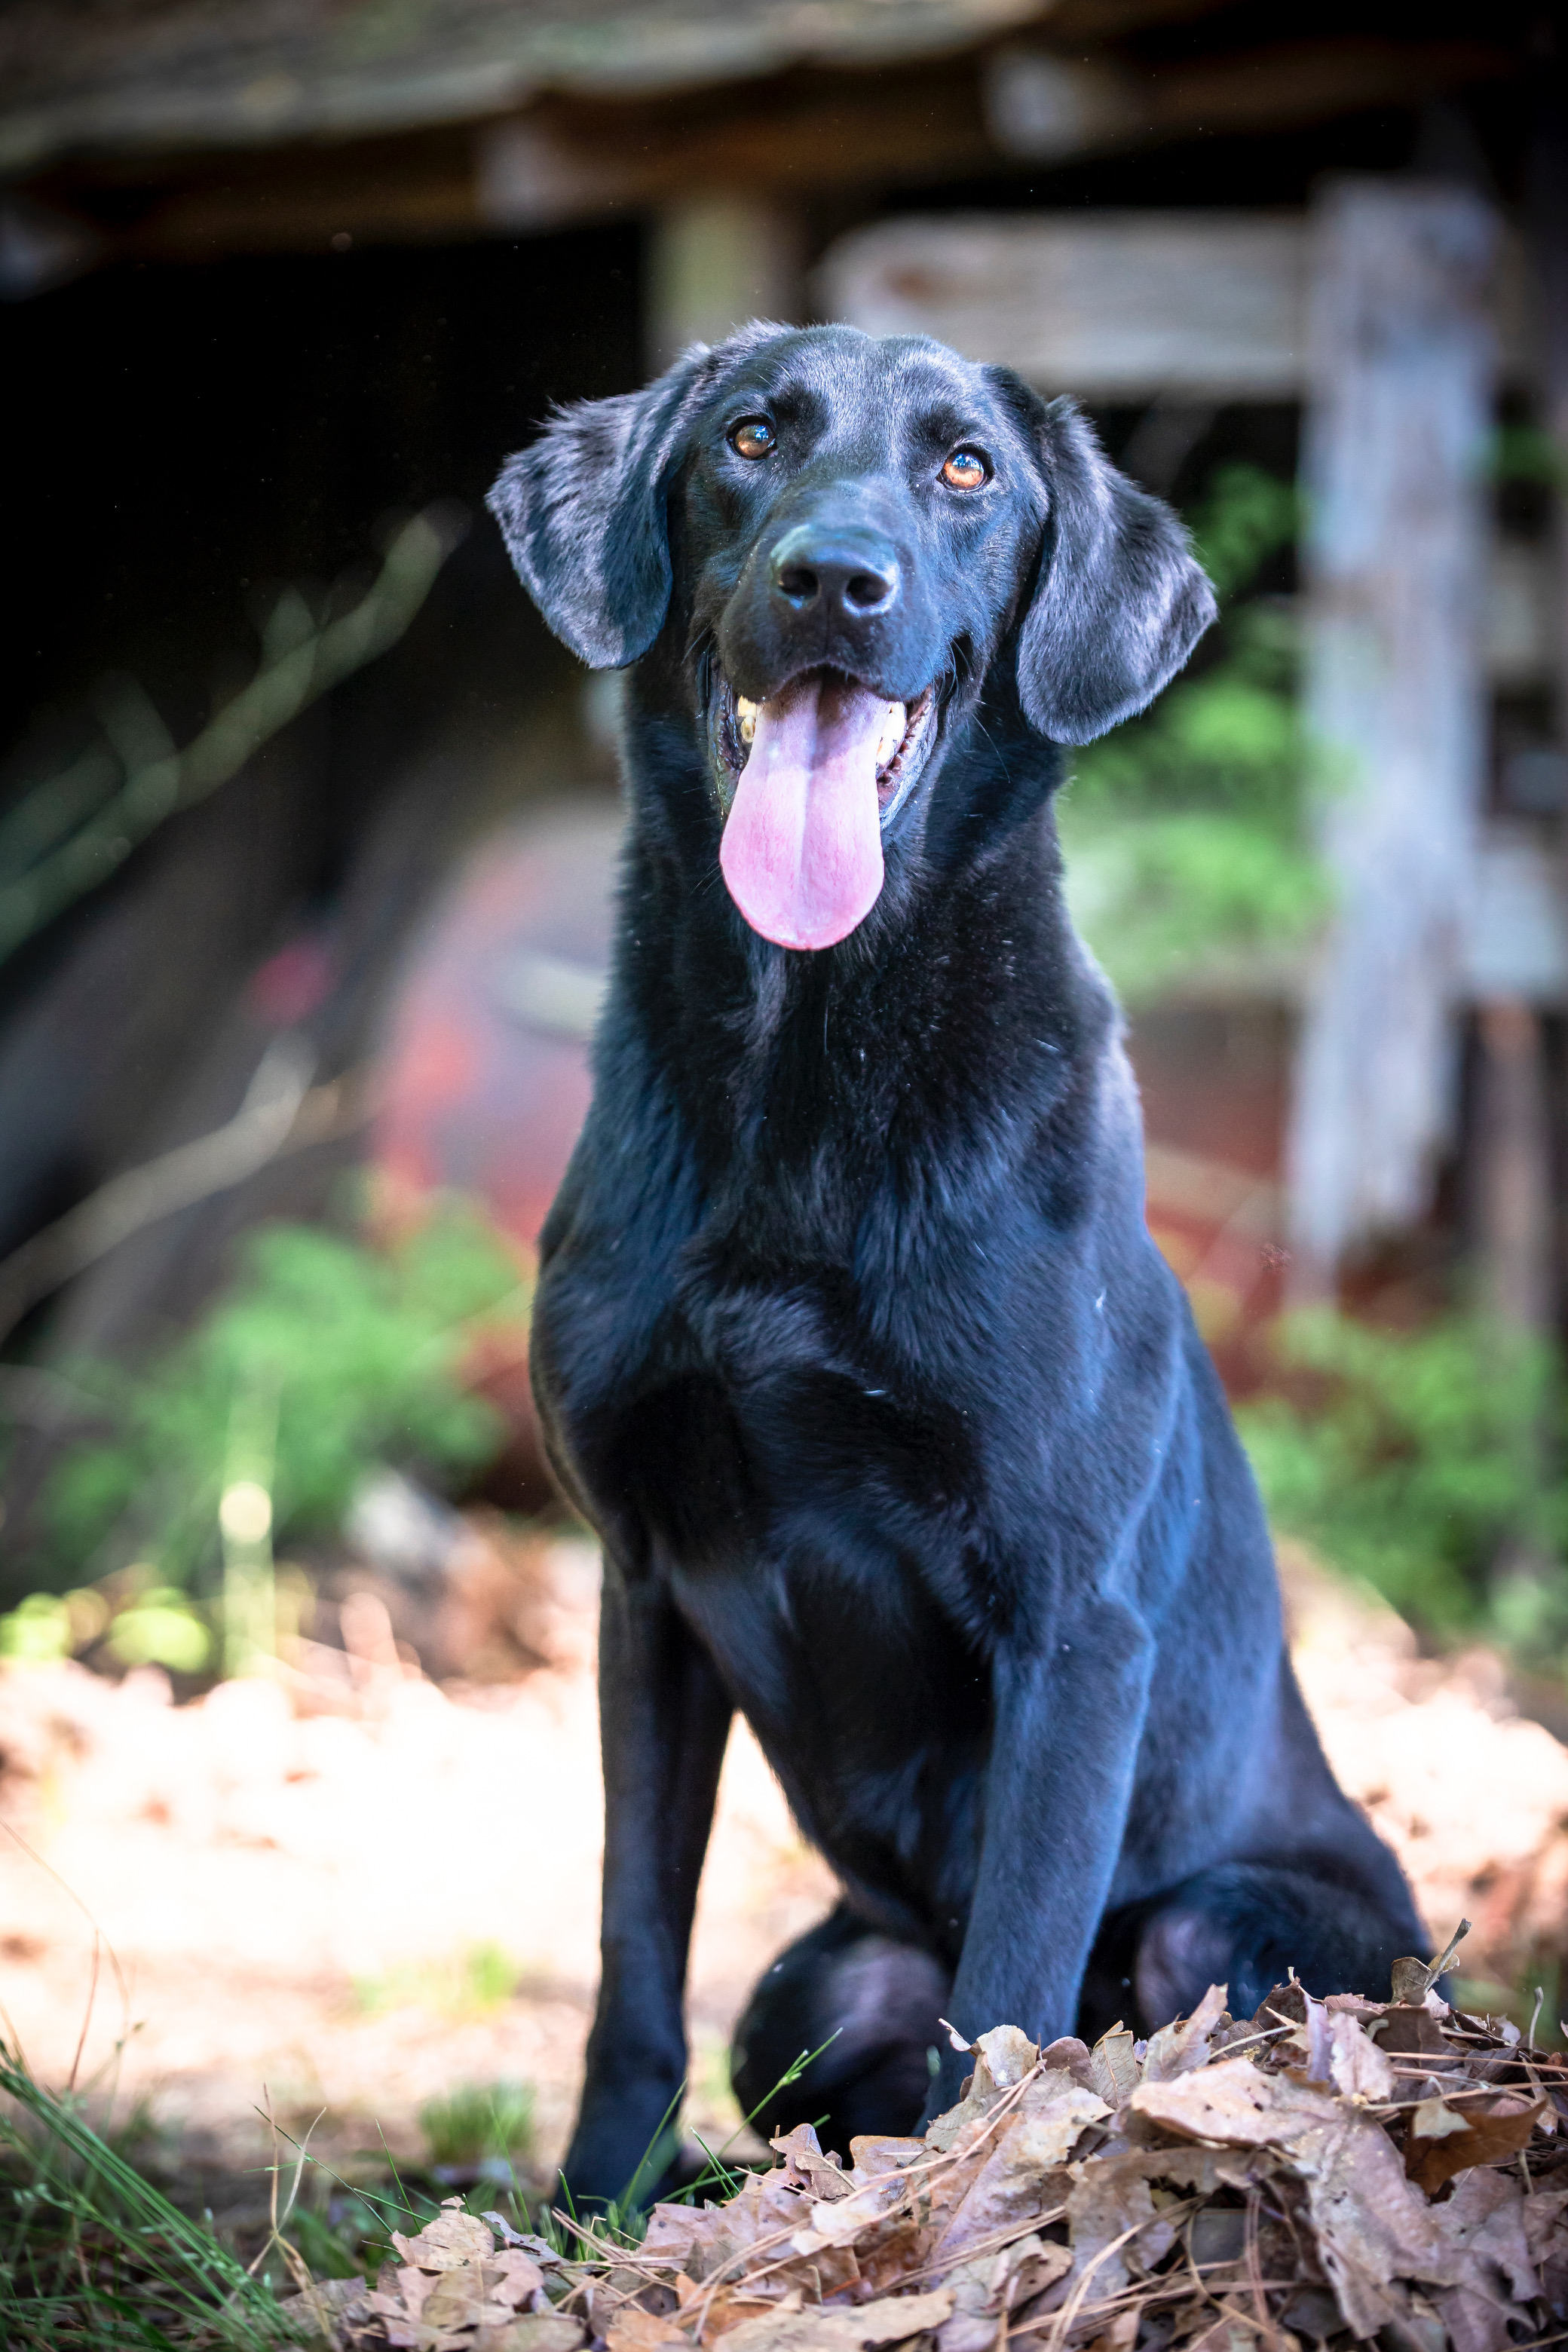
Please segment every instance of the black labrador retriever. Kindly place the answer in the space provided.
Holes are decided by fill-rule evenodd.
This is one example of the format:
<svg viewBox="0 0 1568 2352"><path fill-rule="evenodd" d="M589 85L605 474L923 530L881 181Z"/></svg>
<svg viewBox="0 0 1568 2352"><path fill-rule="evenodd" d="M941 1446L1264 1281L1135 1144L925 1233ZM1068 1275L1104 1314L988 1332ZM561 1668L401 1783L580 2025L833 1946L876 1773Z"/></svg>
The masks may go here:
<svg viewBox="0 0 1568 2352"><path fill-rule="evenodd" d="M854 2131L903 2131L953 2100L964 2067L936 2017L971 2035L1006 2021L1040 2038L1169 2020L1221 1979L1243 2012L1292 1966L1311 1990L1376 1990L1421 1935L1398 1865L1333 1781L1291 1675L1264 1516L1209 1360L1144 1221L1140 1115L1111 994L1065 911L1052 805L1064 755L1144 706L1186 659L1215 608L1176 518L1110 467L1076 409L928 341L756 326L687 355L645 392L567 409L503 469L490 499L518 572L555 632L594 667L631 666L624 751L631 811L617 943L589 1118L543 1234L532 1370L553 1464L605 1549L600 1687L606 1811L601 1990L567 2179L579 2198L618 2196L680 2088L688 1937L731 1710L742 1709L844 1900L765 1975L737 2034L736 2088L750 2105L800 2052L838 2035L792 2100L841 2148Z"/></svg>

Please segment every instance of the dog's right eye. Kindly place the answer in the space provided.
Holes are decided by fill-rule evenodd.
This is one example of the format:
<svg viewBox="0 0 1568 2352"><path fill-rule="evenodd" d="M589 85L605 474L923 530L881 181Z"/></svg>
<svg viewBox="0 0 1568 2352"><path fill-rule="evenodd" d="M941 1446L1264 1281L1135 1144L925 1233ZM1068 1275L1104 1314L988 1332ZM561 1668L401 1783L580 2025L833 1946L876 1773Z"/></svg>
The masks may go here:
<svg viewBox="0 0 1568 2352"><path fill-rule="evenodd" d="M771 423L764 417L750 417L743 420L731 428L729 437L731 445L742 457L751 460L762 459L772 454L776 445L776 436Z"/></svg>

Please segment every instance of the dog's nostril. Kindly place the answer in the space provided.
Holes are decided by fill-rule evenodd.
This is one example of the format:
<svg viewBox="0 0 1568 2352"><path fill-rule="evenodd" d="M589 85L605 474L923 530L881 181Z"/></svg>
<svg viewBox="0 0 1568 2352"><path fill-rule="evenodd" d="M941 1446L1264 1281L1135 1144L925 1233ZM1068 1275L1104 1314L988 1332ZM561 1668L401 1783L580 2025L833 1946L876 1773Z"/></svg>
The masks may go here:
<svg viewBox="0 0 1568 2352"><path fill-rule="evenodd" d="M863 611L875 611L889 602L893 592L894 581L884 575L863 571L854 573L846 583L845 599L851 606Z"/></svg>
<svg viewBox="0 0 1568 2352"><path fill-rule="evenodd" d="M900 569L895 556L876 544L856 543L859 534L821 536L802 527L787 534L771 552L770 570L773 593L800 614L828 612L858 623L888 612L900 593Z"/></svg>
<svg viewBox="0 0 1568 2352"><path fill-rule="evenodd" d="M783 568L777 575L777 584L782 593L793 603L804 605L815 600L819 592L820 583L817 573L808 566L792 563Z"/></svg>

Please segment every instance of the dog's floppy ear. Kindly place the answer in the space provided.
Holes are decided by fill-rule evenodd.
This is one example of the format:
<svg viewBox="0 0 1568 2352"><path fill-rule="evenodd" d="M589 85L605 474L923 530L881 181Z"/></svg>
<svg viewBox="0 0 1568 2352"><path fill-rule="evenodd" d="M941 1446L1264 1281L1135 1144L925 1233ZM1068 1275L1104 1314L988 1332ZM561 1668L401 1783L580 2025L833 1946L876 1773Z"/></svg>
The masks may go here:
<svg viewBox="0 0 1568 2352"><path fill-rule="evenodd" d="M1085 744L1146 706L1184 664L1217 610L1210 583L1191 552L1187 533L1173 511L1109 464L1089 423L1068 398L1046 404L1019 385L1029 400L1049 501L1038 578L1019 634L1017 665L1020 698L1026 717L1047 738L1065 744Z"/></svg>
<svg viewBox="0 0 1568 2352"><path fill-rule="evenodd" d="M592 668L625 667L648 650L664 622L672 583L666 505L670 477L680 459L686 425L715 354L698 345L646 390L560 408L531 447L509 458L487 498L516 570L552 631Z"/></svg>

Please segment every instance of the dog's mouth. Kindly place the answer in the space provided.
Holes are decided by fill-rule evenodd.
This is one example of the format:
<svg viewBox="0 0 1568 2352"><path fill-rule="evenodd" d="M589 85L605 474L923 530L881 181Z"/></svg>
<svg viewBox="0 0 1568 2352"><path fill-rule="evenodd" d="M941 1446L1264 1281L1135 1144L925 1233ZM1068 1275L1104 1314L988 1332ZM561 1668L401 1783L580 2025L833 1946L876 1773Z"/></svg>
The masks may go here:
<svg viewBox="0 0 1568 2352"><path fill-rule="evenodd" d="M867 915L883 886L883 830L907 797L934 743L938 698L933 685L908 703L891 699L838 669L806 671L760 704L740 697L715 667L708 713L711 761L725 822L720 864L731 896L752 927L779 944L796 949L826 947L848 935Z"/></svg>

